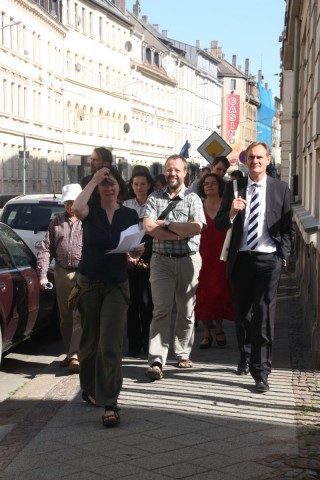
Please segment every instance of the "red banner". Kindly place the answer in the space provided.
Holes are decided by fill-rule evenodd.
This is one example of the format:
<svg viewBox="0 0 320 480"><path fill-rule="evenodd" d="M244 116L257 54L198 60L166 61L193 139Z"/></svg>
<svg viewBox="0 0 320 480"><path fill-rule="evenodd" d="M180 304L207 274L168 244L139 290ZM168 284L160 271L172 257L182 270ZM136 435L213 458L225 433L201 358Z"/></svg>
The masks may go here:
<svg viewBox="0 0 320 480"><path fill-rule="evenodd" d="M240 95L228 94L230 95L226 95L226 140L228 144L232 147L236 144L236 136L240 118Z"/></svg>

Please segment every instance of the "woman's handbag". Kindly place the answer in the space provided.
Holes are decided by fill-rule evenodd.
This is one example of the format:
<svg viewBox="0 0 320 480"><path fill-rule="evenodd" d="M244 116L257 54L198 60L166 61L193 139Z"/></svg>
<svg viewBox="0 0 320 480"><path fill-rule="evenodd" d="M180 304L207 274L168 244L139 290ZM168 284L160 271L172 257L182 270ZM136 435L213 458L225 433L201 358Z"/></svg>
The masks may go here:
<svg viewBox="0 0 320 480"><path fill-rule="evenodd" d="M229 249L232 235L233 225L228 229L228 230L225 238L220 257L220 261L221 260L226 262L228 258ZM234 199L238 197L238 193L237 180L233 180Z"/></svg>

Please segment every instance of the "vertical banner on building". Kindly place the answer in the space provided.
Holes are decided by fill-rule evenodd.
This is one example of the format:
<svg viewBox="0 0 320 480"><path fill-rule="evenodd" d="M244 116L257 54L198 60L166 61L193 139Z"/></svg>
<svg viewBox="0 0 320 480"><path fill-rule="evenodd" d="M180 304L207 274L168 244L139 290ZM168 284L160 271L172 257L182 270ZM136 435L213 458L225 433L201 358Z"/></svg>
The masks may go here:
<svg viewBox="0 0 320 480"><path fill-rule="evenodd" d="M226 97L226 116L225 114L226 122L226 141L232 149L232 151L228 159L232 165L233 164L238 163L241 150L242 150L240 142L240 130L239 126L240 122L240 95L228 94Z"/></svg>

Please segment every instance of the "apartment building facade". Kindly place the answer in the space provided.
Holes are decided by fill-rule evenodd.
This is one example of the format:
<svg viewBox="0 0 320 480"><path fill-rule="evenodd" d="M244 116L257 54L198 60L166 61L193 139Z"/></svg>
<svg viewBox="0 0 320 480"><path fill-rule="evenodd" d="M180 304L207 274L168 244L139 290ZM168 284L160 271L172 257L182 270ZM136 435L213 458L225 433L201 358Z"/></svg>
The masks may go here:
<svg viewBox="0 0 320 480"><path fill-rule="evenodd" d="M281 119L282 123L282 164L288 169L293 197L293 212L296 228L296 238L297 270L303 301L305 325L311 339L313 359L316 366L320 367L320 312L319 308L320 286L320 169L320 100L319 96L320 86L320 47L319 43L320 29L320 2L313 0L286 0L286 21L282 35L282 82L283 110Z"/></svg>
<svg viewBox="0 0 320 480"><path fill-rule="evenodd" d="M133 166L137 164L148 166L153 174L161 172L164 161L171 154L178 153L187 141L190 146L188 159L191 176L196 176L199 168L207 163L197 149L214 130L233 145L233 137L227 138L226 99L240 98L239 148L234 150L235 163L240 151L256 138L256 110L260 101L255 94L257 90L248 69L243 71L230 64L212 48L201 48L199 41L193 46L172 39L156 25L150 25L147 18L140 16L140 2L137 0L132 13L126 10L126 0L3 0L1 5L0 44L0 85L3 93L0 97L0 205L9 198L22 193L58 192L65 183L78 181L89 171L89 158L94 146L104 146L112 150L115 162L125 178L129 178Z"/></svg>

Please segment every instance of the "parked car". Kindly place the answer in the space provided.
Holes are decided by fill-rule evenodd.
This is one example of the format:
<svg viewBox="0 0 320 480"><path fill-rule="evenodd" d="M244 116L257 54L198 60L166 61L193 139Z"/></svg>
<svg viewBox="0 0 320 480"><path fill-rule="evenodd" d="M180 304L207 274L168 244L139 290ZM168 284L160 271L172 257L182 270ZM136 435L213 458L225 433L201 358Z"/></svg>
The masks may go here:
<svg viewBox="0 0 320 480"><path fill-rule="evenodd" d="M7 225L0 223L0 363L2 354L7 351L15 345L25 340L39 331L43 330L48 339L59 339L59 316L54 288L50 290L40 290L36 269L36 257L22 239ZM52 281L52 274L50 273L49 281Z"/></svg>
<svg viewBox="0 0 320 480"><path fill-rule="evenodd" d="M27 244L36 256L46 231L51 220L60 213L65 211L61 195L45 194L33 194L31 195L22 195L9 200L4 206L1 216L1 221L11 227Z"/></svg>

